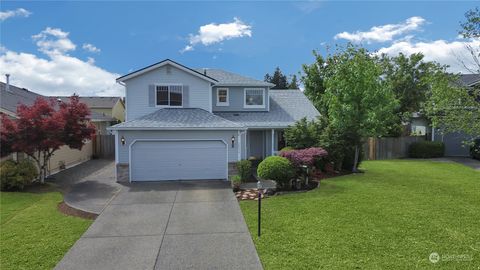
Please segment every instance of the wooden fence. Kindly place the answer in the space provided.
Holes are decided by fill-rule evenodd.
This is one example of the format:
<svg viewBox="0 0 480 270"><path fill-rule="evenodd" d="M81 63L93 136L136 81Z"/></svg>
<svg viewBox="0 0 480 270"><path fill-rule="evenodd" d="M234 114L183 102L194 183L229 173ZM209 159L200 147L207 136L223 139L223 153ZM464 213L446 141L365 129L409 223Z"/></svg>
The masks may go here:
<svg viewBox="0 0 480 270"><path fill-rule="evenodd" d="M114 158L115 156L115 136L113 135L96 135L96 136L93 141L93 153L94 157L101 158Z"/></svg>
<svg viewBox="0 0 480 270"><path fill-rule="evenodd" d="M403 158L408 157L408 149L411 143L425 140L425 138L421 136L407 136L403 137L396 137L374 138L369 138L363 147L365 159L370 160L377 160L388 159Z"/></svg>

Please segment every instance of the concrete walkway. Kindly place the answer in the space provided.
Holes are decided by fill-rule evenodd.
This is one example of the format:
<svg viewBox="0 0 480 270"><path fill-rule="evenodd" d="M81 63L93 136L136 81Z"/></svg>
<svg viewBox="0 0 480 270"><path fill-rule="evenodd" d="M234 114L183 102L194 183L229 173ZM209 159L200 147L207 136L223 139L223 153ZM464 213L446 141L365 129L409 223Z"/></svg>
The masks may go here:
<svg viewBox="0 0 480 270"><path fill-rule="evenodd" d="M117 192L121 189L121 185L116 183L114 170L115 166L113 160L95 159L83 163L71 168L58 172L47 179L47 181L53 183L59 187L64 194L64 200L67 205L80 210L92 213L99 214Z"/></svg>
<svg viewBox="0 0 480 270"><path fill-rule="evenodd" d="M55 269L262 269L261 264L237 201L228 183L219 181L177 181L173 182L135 183L124 186L80 239L73 246Z"/></svg>

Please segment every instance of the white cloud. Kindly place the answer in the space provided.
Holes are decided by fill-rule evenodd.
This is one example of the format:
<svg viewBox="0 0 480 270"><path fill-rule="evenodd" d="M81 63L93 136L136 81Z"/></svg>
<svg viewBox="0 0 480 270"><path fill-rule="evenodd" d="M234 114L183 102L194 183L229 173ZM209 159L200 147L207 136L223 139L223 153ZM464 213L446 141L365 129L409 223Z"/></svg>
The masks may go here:
<svg viewBox="0 0 480 270"><path fill-rule="evenodd" d="M369 43L376 42L392 41L395 37L412 31L419 30L422 25L426 23L425 19L421 17L416 16L414 17L408 18L405 22L396 24L390 24L379 26L373 26L370 30L365 32L357 31L353 33L345 32L340 33L334 36L335 39L344 39L348 40L352 42L360 42L364 41Z"/></svg>
<svg viewBox="0 0 480 270"><path fill-rule="evenodd" d="M37 43L38 49L46 54L47 57L43 58L33 54L13 51L6 48L0 52L0 71L11 74L11 83L19 87L24 87L46 96L59 95L70 95L74 93L81 95L97 95L102 96L119 95L123 95L123 89L120 85L116 84L115 80L119 75L96 66L93 58L89 58L85 61L67 54L67 52L73 51L76 47L74 43L68 39L68 33L58 29L48 28L38 34L32 37Z"/></svg>
<svg viewBox="0 0 480 270"><path fill-rule="evenodd" d="M229 23L218 24L212 23L204 25L199 28L198 34L194 35L190 34L189 39L189 44L185 46L185 48L181 50L181 52L192 51L195 45L200 44L207 46L227 40L235 38L246 37L251 37L252 35L251 25L246 24L239 19L235 17L233 22Z"/></svg>
<svg viewBox="0 0 480 270"><path fill-rule="evenodd" d="M18 17L28 17L33 13L23 8L19 8L15 10L0 11L0 21L3 21L9 18Z"/></svg>
<svg viewBox="0 0 480 270"><path fill-rule="evenodd" d="M76 46L68 37L69 33L65 32L58 28L52 28L48 27L42 31L38 34L32 36L32 38L36 43L38 47L39 51L40 51L50 56L55 55L61 55L65 54L70 51L76 50Z"/></svg>
<svg viewBox="0 0 480 270"><path fill-rule="evenodd" d="M84 43L82 46L83 49L89 52L95 53L99 53L101 50L95 46L91 44L87 43Z"/></svg>
<svg viewBox="0 0 480 270"><path fill-rule="evenodd" d="M448 65L450 66L449 71L454 72L470 73L461 63L460 60L464 61L470 69L475 69L475 66L472 62L470 54L466 48L467 44L474 48L480 48L480 39L476 39L474 40L458 40L450 42L443 40L438 40L427 42L415 42L411 40L401 40L395 42L388 47L384 47L378 50L378 54L384 53L393 56L397 56L400 52L409 55L415 53L421 53L425 55L425 60L430 61L435 61L441 64Z"/></svg>

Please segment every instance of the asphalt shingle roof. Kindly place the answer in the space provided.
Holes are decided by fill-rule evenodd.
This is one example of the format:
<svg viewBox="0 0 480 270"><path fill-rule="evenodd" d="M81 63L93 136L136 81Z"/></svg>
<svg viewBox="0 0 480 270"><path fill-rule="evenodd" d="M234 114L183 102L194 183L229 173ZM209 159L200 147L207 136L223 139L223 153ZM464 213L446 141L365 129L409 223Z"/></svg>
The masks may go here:
<svg viewBox="0 0 480 270"><path fill-rule="evenodd" d="M31 106L37 98L41 97L47 99L51 97L46 97L28 90L24 88L20 88L10 84L8 92L6 89L6 84L0 81L0 106L1 108L14 114L16 114L18 104L24 104L28 106ZM97 112L91 111L91 119L94 121L114 121L115 119L111 117Z"/></svg>
<svg viewBox="0 0 480 270"><path fill-rule="evenodd" d="M6 84L0 81L0 104L1 108L10 112L16 113L16 109L19 104L32 105L37 98L42 96L36 93L30 91L24 88L20 88L10 84L9 89L11 90L6 92Z"/></svg>
<svg viewBox="0 0 480 270"><path fill-rule="evenodd" d="M113 108L114 106L118 101L122 97L110 97L90 96L81 96L83 97L79 97L81 102L86 104L90 108ZM63 100L67 100L70 98L66 96L59 96L54 98L59 98Z"/></svg>
<svg viewBox="0 0 480 270"><path fill-rule="evenodd" d="M460 80L461 84L465 86L469 86L475 83L480 82L480 74L463 74L461 75L460 76Z"/></svg>
<svg viewBox="0 0 480 270"><path fill-rule="evenodd" d="M306 116L308 120L312 120L319 116L320 114L304 94L299 90L269 90L270 100L270 111L266 112L216 112L215 114L245 127L286 127Z"/></svg>
<svg viewBox="0 0 480 270"><path fill-rule="evenodd" d="M218 129L227 128L240 129L243 127L238 124L213 114L205 110L197 108L163 108L137 119L124 122L111 127L113 129L132 129L143 128L147 129L152 128L176 128L180 129L185 128L220 128Z"/></svg>
<svg viewBox="0 0 480 270"><path fill-rule="evenodd" d="M226 71L220 69L202 68L193 69L200 73L205 74L206 71L206 75L218 81L215 85L222 86L229 86L233 85L244 86L264 86L262 87L270 86L274 86L274 84L239 75L237 74Z"/></svg>

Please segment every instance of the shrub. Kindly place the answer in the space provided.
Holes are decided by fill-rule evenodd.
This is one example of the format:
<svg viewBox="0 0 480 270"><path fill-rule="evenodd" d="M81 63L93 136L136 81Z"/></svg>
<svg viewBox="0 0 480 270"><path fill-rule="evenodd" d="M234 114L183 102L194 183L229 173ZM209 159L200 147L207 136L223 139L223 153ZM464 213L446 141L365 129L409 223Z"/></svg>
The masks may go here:
<svg viewBox="0 0 480 270"><path fill-rule="evenodd" d="M279 151L281 152L284 152L294 150L296 150L292 147L288 146L283 148Z"/></svg>
<svg viewBox="0 0 480 270"><path fill-rule="evenodd" d="M444 154L444 144L440 142L422 141L420 142L416 142L412 143L409 147L409 157L414 158L427 158L442 157Z"/></svg>
<svg viewBox="0 0 480 270"><path fill-rule="evenodd" d="M26 159L19 162L18 163L12 160L6 160L0 164L0 186L1 190L6 190L23 189L27 185L31 184L31 183L38 175L37 169L35 165L29 160Z"/></svg>
<svg viewBox="0 0 480 270"><path fill-rule="evenodd" d="M276 156L270 156L263 160L259 165L257 169L258 176L264 179L275 180L280 187L284 187L288 184L289 180L295 176L295 170L290 161L284 157Z"/></svg>
<svg viewBox="0 0 480 270"><path fill-rule="evenodd" d="M301 149L315 146L317 144L319 136L324 127L323 123L317 120L308 121L306 118L302 118L293 125L284 130L284 135L287 145L297 149Z"/></svg>
<svg viewBox="0 0 480 270"><path fill-rule="evenodd" d="M247 181L250 177L252 173L252 162L249 160L242 160L237 162L237 168L239 175L241 181L243 182Z"/></svg>
<svg viewBox="0 0 480 270"><path fill-rule="evenodd" d="M470 153L472 158L480 160L480 139L476 139L474 142L473 146L470 149Z"/></svg>
<svg viewBox="0 0 480 270"><path fill-rule="evenodd" d="M327 151L322 148L318 147L311 147L313 148L301 149L297 150L285 151L280 153L280 156L283 157L287 158L295 167L299 167L303 165L312 166L314 165L317 160L328 155Z"/></svg>
<svg viewBox="0 0 480 270"><path fill-rule="evenodd" d="M238 175L233 175L230 177L232 184L237 185L241 185L239 184L243 181L241 181L241 177Z"/></svg>

